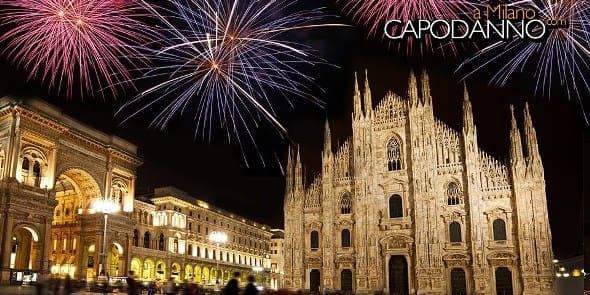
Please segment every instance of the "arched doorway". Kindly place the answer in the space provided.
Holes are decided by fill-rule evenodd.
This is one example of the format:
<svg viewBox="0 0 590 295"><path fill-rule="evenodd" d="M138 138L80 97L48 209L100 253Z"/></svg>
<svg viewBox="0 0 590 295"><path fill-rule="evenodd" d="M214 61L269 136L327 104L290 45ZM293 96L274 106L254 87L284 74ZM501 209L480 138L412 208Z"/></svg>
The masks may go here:
<svg viewBox="0 0 590 295"><path fill-rule="evenodd" d="M181 267L179 263L172 263L170 269L170 276L176 279L180 279L180 275Z"/></svg>
<svg viewBox="0 0 590 295"><path fill-rule="evenodd" d="M496 286L496 294L499 295L513 295L512 276L511 271L506 267L498 267L495 272Z"/></svg>
<svg viewBox="0 0 590 295"><path fill-rule="evenodd" d="M123 275L122 262L123 249L121 245L117 243L112 243L109 248L105 251L106 253L106 260L105 271L108 276L116 276Z"/></svg>
<svg viewBox="0 0 590 295"><path fill-rule="evenodd" d="M349 269L345 269L341 271L341 277L340 275L341 281L341 286L340 288L344 294L351 294L353 290L353 284L352 271Z"/></svg>
<svg viewBox="0 0 590 295"><path fill-rule="evenodd" d="M166 273L166 266L164 262L160 261L156 263L156 278L162 280L167 280Z"/></svg>
<svg viewBox="0 0 590 295"><path fill-rule="evenodd" d="M134 272L135 275L140 277L142 273L141 271L142 269L142 264L140 259L138 258L133 258L131 261L130 270Z"/></svg>
<svg viewBox="0 0 590 295"><path fill-rule="evenodd" d="M10 268L18 270L38 270L39 268L40 251L38 243L39 239L37 232L33 228L26 226L15 228L12 236L10 260Z"/></svg>
<svg viewBox="0 0 590 295"><path fill-rule="evenodd" d="M202 272L201 278L201 282L204 284L208 284L210 283L209 278L209 268L207 267L203 267Z"/></svg>
<svg viewBox="0 0 590 295"><path fill-rule="evenodd" d="M389 260L388 266L389 274L389 291L390 295L409 295L408 272L408 267L407 262L405 257L401 255L392 255Z"/></svg>
<svg viewBox="0 0 590 295"><path fill-rule="evenodd" d="M310 272L310 291L313 292L317 292L320 290L321 278L320 271L317 269L312 269Z"/></svg>
<svg viewBox="0 0 590 295"><path fill-rule="evenodd" d="M185 269L184 280L189 281L189 282L193 280L194 275L193 273L193 269L191 265L187 264L185 267Z"/></svg>
<svg viewBox="0 0 590 295"><path fill-rule="evenodd" d="M194 268L194 279L196 283L202 283L201 278L202 273L201 272L201 267L197 265L195 265Z"/></svg>
<svg viewBox="0 0 590 295"><path fill-rule="evenodd" d="M465 271L461 268L453 268L451 271L451 295L466 295L467 293L465 274Z"/></svg>
<svg viewBox="0 0 590 295"><path fill-rule="evenodd" d="M143 280L151 280L155 279L155 264L153 260L151 259L145 259L143 266L143 271L142 276Z"/></svg>

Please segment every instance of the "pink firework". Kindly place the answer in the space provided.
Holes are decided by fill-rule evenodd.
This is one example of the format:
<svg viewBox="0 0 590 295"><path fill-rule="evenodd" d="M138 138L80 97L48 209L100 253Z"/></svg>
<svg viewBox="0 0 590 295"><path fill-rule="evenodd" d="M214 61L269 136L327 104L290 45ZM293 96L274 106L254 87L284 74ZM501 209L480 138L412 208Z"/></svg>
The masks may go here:
<svg viewBox="0 0 590 295"><path fill-rule="evenodd" d="M139 5L131 0L0 0L2 6L1 23L3 31L0 40L4 46L2 53L18 66L29 71L29 79L35 78L49 84L49 89L57 88L58 93L65 88L69 98L75 89L79 90L81 96L99 89L105 98L105 89L114 96L132 80L129 73L130 68L135 67L135 63L142 60L139 53L133 45L140 44L148 39L150 30L139 19L143 16Z"/></svg>
<svg viewBox="0 0 590 295"><path fill-rule="evenodd" d="M475 7L472 3L466 0L335 0L343 11L352 18L355 23L368 29L370 36L380 37L385 39L384 31L386 22L390 20L399 20L404 24L409 21L443 19L441 20L464 19L471 19L472 14ZM457 47L454 43L446 41L440 41L436 42L428 34L418 41L412 37L408 38L402 42L397 41L389 44L397 48L398 50L405 46L408 55L418 54L433 53L438 51L442 53L449 52L455 55L457 52Z"/></svg>

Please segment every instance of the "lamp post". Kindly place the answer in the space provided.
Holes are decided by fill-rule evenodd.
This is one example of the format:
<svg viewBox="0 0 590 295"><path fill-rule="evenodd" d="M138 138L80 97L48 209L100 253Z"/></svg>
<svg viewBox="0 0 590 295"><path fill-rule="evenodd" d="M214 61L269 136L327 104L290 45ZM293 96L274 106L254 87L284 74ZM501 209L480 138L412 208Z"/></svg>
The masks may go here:
<svg viewBox="0 0 590 295"><path fill-rule="evenodd" d="M108 217L109 214L114 213L119 211L119 205L111 200L105 199L97 199L93 204L93 208L95 212L103 213L104 217L103 240L100 257L99 272L99 276L104 270L105 260L106 236Z"/></svg>
<svg viewBox="0 0 590 295"><path fill-rule="evenodd" d="M221 255L219 255L219 245L222 244L226 243L228 241L228 237L226 233L221 231L212 231L209 235L208 237L210 241L214 243L216 246L216 253L217 251L216 260L216 287L219 288L219 282L220 284L219 275L219 260L221 259Z"/></svg>

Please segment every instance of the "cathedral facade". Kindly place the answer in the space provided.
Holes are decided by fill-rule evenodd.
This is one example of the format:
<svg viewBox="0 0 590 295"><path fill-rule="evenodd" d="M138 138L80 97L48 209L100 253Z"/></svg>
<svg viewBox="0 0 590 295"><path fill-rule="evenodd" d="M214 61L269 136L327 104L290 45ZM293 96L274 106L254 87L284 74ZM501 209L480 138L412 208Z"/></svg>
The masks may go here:
<svg viewBox="0 0 590 295"><path fill-rule="evenodd" d="M367 78L362 95L355 79L352 135L333 152L329 125L326 121L321 173L306 184L299 152L289 152L284 207L285 216L284 277L285 287L318 290L340 290L359 294L381 291L387 294L551 294L554 280L551 235L548 219L543 165L539 153L535 129L527 106L524 110L524 130L522 136L512 109L512 123L510 132L509 163L502 163L479 148L470 100L465 87L463 105L463 126L460 132L453 130L434 116L428 76L423 72L420 81L411 73L406 98L389 92L374 109Z"/></svg>

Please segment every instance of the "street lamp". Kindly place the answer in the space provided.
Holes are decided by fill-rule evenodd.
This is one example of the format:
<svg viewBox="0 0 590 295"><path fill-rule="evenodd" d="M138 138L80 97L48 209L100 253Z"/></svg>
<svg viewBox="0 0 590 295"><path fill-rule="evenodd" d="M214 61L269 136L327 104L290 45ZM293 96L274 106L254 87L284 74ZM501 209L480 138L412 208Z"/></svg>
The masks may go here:
<svg viewBox="0 0 590 295"><path fill-rule="evenodd" d="M226 233L221 231L213 231L209 234L208 239L216 245L216 253L217 251L216 260L216 284L218 288L219 286L219 259L221 259L221 255L219 255L219 245L222 244L226 243L228 241L228 237Z"/></svg>
<svg viewBox="0 0 590 295"><path fill-rule="evenodd" d="M105 262L106 235L108 215L112 213L115 213L119 211L119 204L111 200L105 199L97 199L93 204L92 209L96 212L102 213L104 216L103 239L99 268L99 275L102 273Z"/></svg>

